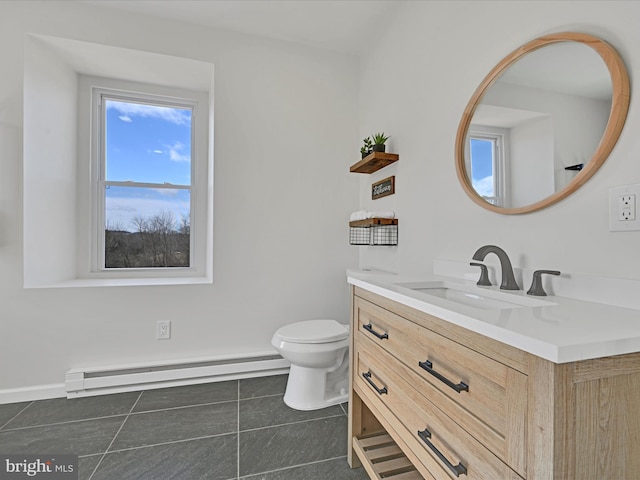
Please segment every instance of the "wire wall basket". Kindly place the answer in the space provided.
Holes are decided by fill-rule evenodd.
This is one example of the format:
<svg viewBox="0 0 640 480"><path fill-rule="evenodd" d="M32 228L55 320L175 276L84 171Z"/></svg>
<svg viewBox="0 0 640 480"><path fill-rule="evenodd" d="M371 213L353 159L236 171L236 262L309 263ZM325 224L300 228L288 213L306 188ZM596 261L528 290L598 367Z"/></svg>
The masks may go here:
<svg viewBox="0 0 640 480"><path fill-rule="evenodd" d="M350 222L350 233L349 240L351 245L386 246L394 246L398 244L398 223L397 219L382 219L374 218L370 219Z"/></svg>

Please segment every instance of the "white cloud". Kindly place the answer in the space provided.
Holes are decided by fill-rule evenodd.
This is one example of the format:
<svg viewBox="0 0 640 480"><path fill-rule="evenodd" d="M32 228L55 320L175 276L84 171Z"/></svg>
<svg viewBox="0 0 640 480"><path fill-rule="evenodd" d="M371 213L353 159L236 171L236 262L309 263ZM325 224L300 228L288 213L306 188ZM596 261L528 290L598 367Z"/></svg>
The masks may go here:
<svg viewBox="0 0 640 480"><path fill-rule="evenodd" d="M171 198L178 197L180 190L178 189L174 189L163 188L159 189L153 189L153 191L162 197L167 197Z"/></svg>
<svg viewBox="0 0 640 480"><path fill-rule="evenodd" d="M495 195L494 190L493 179L492 175L484 178L472 181L472 185L478 194L482 196L491 197Z"/></svg>
<svg viewBox="0 0 640 480"><path fill-rule="evenodd" d="M115 109L123 115L119 117L123 122L132 121L132 117L138 116L141 117L150 117L157 118L179 125L190 125L191 119L190 110L133 103L120 102L109 100L107 103L107 109ZM130 120L125 120L126 117Z"/></svg>
<svg viewBox="0 0 640 480"><path fill-rule="evenodd" d="M161 154L164 152L162 150L156 149L152 151L154 152L152 153Z"/></svg>
<svg viewBox="0 0 640 480"><path fill-rule="evenodd" d="M128 116L124 115L117 117L122 121L127 123L131 123L133 120Z"/></svg>
<svg viewBox="0 0 640 480"><path fill-rule="evenodd" d="M169 151L169 156L172 161L183 162L188 162L191 160L191 156L180 152L186 147L181 142L177 142L171 146L168 145L166 146Z"/></svg>

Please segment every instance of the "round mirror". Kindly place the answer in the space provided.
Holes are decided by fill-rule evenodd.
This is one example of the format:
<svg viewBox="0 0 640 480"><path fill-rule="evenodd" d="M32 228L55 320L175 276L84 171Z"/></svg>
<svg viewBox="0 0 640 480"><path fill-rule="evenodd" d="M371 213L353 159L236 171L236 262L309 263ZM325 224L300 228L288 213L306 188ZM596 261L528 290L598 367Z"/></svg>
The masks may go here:
<svg viewBox="0 0 640 480"><path fill-rule="evenodd" d="M604 162L616 143L625 122L629 104L629 80L624 64L615 50L601 39L583 33L559 33L538 38L513 51L491 71L475 91L462 116L456 139L456 166L458 177L466 193L480 206L499 213L516 214L532 212L546 207L566 197L586 182Z"/></svg>

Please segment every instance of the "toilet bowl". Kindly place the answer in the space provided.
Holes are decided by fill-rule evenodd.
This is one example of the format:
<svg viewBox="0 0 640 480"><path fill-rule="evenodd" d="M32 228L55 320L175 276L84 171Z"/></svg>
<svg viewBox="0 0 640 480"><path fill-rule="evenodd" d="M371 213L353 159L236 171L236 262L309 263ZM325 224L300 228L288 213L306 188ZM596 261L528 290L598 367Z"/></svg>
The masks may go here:
<svg viewBox="0 0 640 480"><path fill-rule="evenodd" d="M289 407L299 410L314 410L345 402L348 398L348 365L349 327L332 320L312 320L298 322L284 326L277 330L273 336L271 343L285 359L291 363L284 401Z"/></svg>

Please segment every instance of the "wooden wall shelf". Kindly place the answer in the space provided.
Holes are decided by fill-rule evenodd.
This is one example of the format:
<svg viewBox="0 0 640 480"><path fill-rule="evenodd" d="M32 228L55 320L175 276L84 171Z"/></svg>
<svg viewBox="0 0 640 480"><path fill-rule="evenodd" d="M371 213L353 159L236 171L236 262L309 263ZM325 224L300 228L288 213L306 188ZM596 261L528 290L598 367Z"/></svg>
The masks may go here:
<svg viewBox="0 0 640 480"><path fill-rule="evenodd" d="M355 173L371 174L399 160L399 155L397 154L381 152L372 152L360 161L350 167L350 172Z"/></svg>
<svg viewBox="0 0 640 480"><path fill-rule="evenodd" d="M352 227L368 227L378 225L398 225L398 219L382 218L369 218L369 219L350 221L349 226Z"/></svg>

